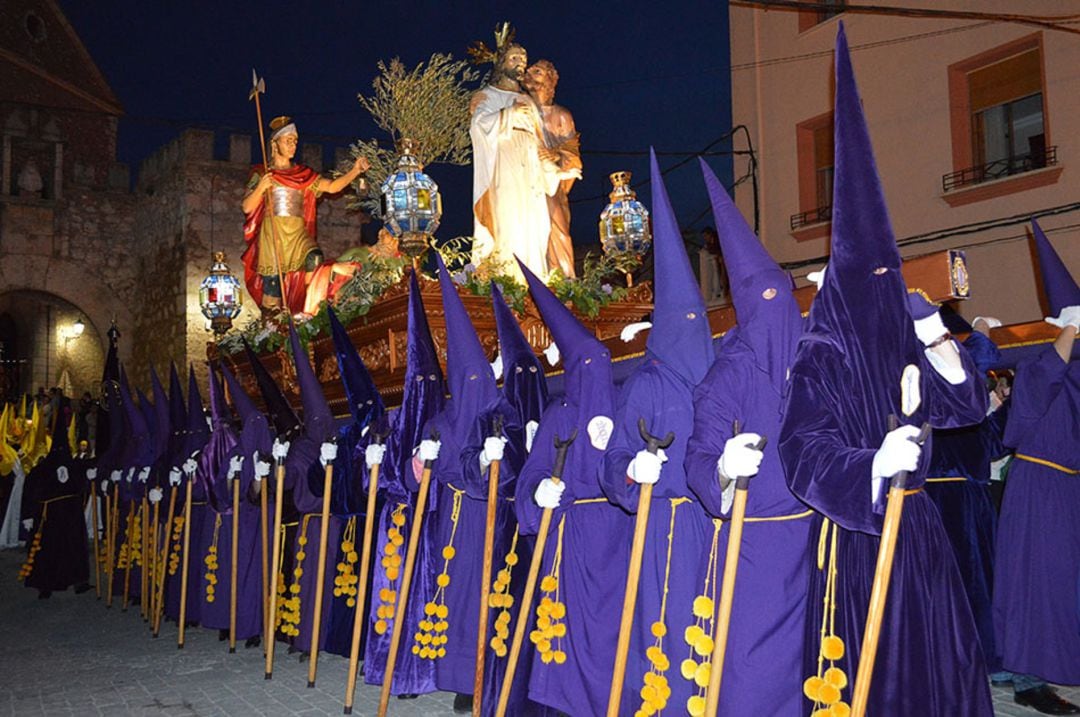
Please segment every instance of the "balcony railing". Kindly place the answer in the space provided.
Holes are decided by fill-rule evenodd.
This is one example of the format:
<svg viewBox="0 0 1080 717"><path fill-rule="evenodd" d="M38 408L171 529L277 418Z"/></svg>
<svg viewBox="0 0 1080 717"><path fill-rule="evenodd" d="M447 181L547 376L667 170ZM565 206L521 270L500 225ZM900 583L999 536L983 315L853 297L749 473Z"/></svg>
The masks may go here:
<svg viewBox="0 0 1080 717"><path fill-rule="evenodd" d="M993 161L983 165L968 168L944 175L942 180L943 190L947 192L973 185L1055 165L1057 165L1056 146L1051 146L1040 152L1026 154Z"/></svg>
<svg viewBox="0 0 1080 717"><path fill-rule="evenodd" d="M826 206L813 209L809 211L796 214L791 216L790 223L791 231L795 231L804 227L815 224L826 222L831 220L831 206Z"/></svg>

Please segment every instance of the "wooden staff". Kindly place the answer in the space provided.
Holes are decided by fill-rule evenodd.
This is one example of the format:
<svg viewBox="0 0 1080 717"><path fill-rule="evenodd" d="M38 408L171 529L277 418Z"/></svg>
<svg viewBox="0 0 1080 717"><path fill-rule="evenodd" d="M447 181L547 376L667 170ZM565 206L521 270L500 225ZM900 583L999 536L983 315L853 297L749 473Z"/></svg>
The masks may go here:
<svg viewBox="0 0 1080 717"><path fill-rule="evenodd" d="M108 580L107 591L107 608L112 608L114 589L115 557L115 537L117 517L118 487L114 486L114 493L111 502L106 487L106 509L107 513L106 536L106 548L107 554L106 571Z"/></svg>
<svg viewBox="0 0 1080 717"><path fill-rule="evenodd" d="M98 486L92 481L90 482L91 492L91 508L92 530L94 557L95 581L95 590L97 599L101 600L101 580L100 557L98 511L97 503L98 501Z"/></svg>
<svg viewBox="0 0 1080 717"><path fill-rule="evenodd" d="M232 480L233 505L231 543L231 571L229 642L229 653L233 655L236 651L236 629L238 586L238 561L240 494L240 475L235 475Z"/></svg>
<svg viewBox="0 0 1080 717"><path fill-rule="evenodd" d="M285 455L276 458L275 479L275 505L273 539L272 570L268 600L269 608L266 621L265 680L272 679L276 626L275 616L277 605L277 585L279 579L282 547L281 542L281 530L285 468Z"/></svg>
<svg viewBox="0 0 1080 717"><path fill-rule="evenodd" d="M537 580L552 519L553 509L545 508L542 513L540 524L519 609L506 670L500 690L496 713L496 717L505 717L509 698L533 599ZM576 427L570 437L563 442L556 436L554 440L556 455L551 479L557 486L560 482L568 449L578 435Z"/></svg>
<svg viewBox="0 0 1080 717"><path fill-rule="evenodd" d="M269 612L269 582L270 578L269 570L268 533L268 507L267 492L261 479L257 484L260 500L260 527L262 574L262 606L264 621L263 635L269 635L272 628L267 627ZM263 644L264 656L268 646Z"/></svg>
<svg viewBox="0 0 1080 717"><path fill-rule="evenodd" d="M629 567L622 611L607 712L608 717L618 717L627 663L631 632L634 615L653 489L653 484L640 484L639 494ZM654 455L661 449L670 446L675 436L669 431L663 439L653 436L648 432L645 419L640 417L638 423L639 433L646 444L646 450Z"/></svg>
<svg viewBox="0 0 1080 717"><path fill-rule="evenodd" d="M891 479L886 512L880 539L874 578L851 705L852 717L864 717L866 711L880 634L881 623L884 615L896 544L901 523L908 471L900 471ZM920 444L926 440L931 426L925 422L914 441ZM898 418L890 414L888 421L889 431L895 430L898 426Z"/></svg>
<svg viewBox="0 0 1080 717"><path fill-rule="evenodd" d="M364 607L368 585L367 578L370 563L372 535L373 535L380 464L375 462L370 468L360 565L353 630L350 651L346 694L344 704L344 714L348 715L352 714L359 660L359 649L363 626L365 619ZM381 445L390 432L386 430L380 433L372 430L372 444Z"/></svg>
<svg viewBox="0 0 1080 717"><path fill-rule="evenodd" d="M709 683L706 694L706 714L715 714L717 710L727 643L737 570L740 555L750 475L736 478L734 494L720 595L716 616L713 652L711 658ZM767 438L763 437L752 448L760 452L767 442ZM742 433L737 419L733 427L733 436Z"/></svg>
<svg viewBox="0 0 1080 717"><path fill-rule="evenodd" d="M151 569L147 582L149 594L148 603L148 618L152 629L157 611L157 576L159 568L158 538L159 532L160 498L153 503L151 526L152 543L151 552Z"/></svg>
<svg viewBox="0 0 1080 717"><path fill-rule="evenodd" d="M132 546L132 534L134 530L135 520L135 501L131 499L126 526L126 531L125 540L128 549L127 562L125 566L124 579L124 584L122 596L122 612L126 612L128 608L130 583L130 573L134 558Z"/></svg>
<svg viewBox="0 0 1080 717"><path fill-rule="evenodd" d="M141 500L138 520L140 528L140 574L139 578L140 596L140 614L144 621L148 619L148 606L147 575L149 548L149 519L148 501L145 493L146 489L145 483L143 487L144 494Z"/></svg>
<svg viewBox="0 0 1080 717"><path fill-rule="evenodd" d="M487 640L489 609L488 603L491 586L491 575L493 567L494 537L497 514L498 486L501 460L493 460L489 466L486 521L485 530L480 591L480 611L478 623L477 648L474 677L474 686L472 711L473 717L480 717L481 713ZM498 414L493 418L492 437L502 439L502 416Z"/></svg>
<svg viewBox="0 0 1080 717"><path fill-rule="evenodd" d="M308 688L315 688L320 636L327 550L333 470L333 464L332 460L326 464L324 472L324 489L320 522L320 539L316 577L315 601L312 624L312 631L309 660L308 679Z"/></svg>
<svg viewBox="0 0 1080 717"><path fill-rule="evenodd" d="M404 624L415 559L420 539L433 461L429 460L424 462L407 550L399 598L397 603L389 651L382 681L378 717L385 717L388 706L391 688L391 683ZM429 440L438 440L438 431L433 431Z"/></svg>
<svg viewBox="0 0 1080 717"><path fill-rule="evenodd" d="M185 496L181 575L180 601L178 627L178 649L182 649L184 645L189 572L189 561L192 503L192 485L194 478L194 472L188 475Z"/></svg>
<svg viewBox="0 0 1080 717"><path fill-rule="evenodd" d="M158 587L159 596L157 606L154 623L153 635L156 639L159 634L165 599L165 583L170 554L172 529L175 512L176 496L176 485L170 487L170 497L164 532L164 544L162 554L162 564L159 570Z"/></svg>

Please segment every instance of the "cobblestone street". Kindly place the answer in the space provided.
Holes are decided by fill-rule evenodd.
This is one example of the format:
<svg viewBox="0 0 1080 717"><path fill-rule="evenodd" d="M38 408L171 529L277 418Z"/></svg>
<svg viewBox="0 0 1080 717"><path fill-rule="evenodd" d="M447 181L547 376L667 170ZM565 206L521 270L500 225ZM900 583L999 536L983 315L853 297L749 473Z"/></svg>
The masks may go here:
<svg viewBox="0 0 1080 717"><path fill-rule="evenodd" d="M163 623L160 639L152 639L136 608L121 612L116 602L110 611L90 592L76 596L69 590L42 601L14 580L24 554L21 550L0 551L0 644L6 645L0 656L0 715L64 717L90 715L167 715L175 717L235 717L241 715L341 715L347 662L334 654L320 657L316 689L307 689L307 663L300 664L296 656L279 653L272 681L263 680L262 650L241 647L231 656L215 632L196 628L188 631L184 650L177 650L175 624ZM391 700L391 715L428 716L452 714L452 696L441 692L409 701ZM1014 717L1039 714L1013 704L1011 690L994 688L996 715ZM353 713L360 715L375 715L379 694L377 687L359 685ZM1080 688L1060 691L1070 700L1080 702Z"/></svg>

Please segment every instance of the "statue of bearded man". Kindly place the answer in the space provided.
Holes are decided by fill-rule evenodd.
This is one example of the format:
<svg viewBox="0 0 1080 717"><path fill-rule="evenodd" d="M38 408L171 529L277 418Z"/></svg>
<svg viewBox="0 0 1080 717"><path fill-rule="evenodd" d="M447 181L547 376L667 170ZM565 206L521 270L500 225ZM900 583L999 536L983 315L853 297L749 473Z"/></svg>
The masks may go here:
<svg viewBox="0 0 1080 717"><path fill-rule="evenodd" d="M554 103L555 90L560 76L551 61L541 59L527 69L524 84L525 88L540 107L545 145L539 149L539 156L546 172L557 176L559 180L555 193L547 197L548 210L551 224L547 251L547 261L549 270L559 269L565 277L575 277L573 247L570 232L570 213L568 193L576 180L581 178L582 165L579 135L576 130L572 115L567 109Z"/></svg>
<svg viewBox="0 0 1080 717"><path fill-rule="evenodd" d="M474 173L473 199L474 219L473 261L477 263L491 258L509 272L519 275L515 255L540 277L547 277L547 248L550 226L547 198L557 191L559 180L556 173L541 161L540 149L546 146L540 109L530 96L522 92L521 84L528 61L526 48L508 41L495 55L491 82L473 96L470 107L471 113L470 133L473 151Z"/></svg>

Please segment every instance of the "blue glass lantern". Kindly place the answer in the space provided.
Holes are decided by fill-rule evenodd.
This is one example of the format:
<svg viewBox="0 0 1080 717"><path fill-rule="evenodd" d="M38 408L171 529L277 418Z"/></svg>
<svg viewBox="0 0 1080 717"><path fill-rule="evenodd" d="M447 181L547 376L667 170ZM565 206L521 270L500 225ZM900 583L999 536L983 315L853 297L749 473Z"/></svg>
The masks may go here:
<svg viewBox="0 0 1080 717"><path fill-rule="evenodd" d="M403 253L416 259L424 254L434 233L439 225L442 212L441 195L437 184L423 172L423 167L415 155L419 145L411 140L403 138L399 144L401 154L396 171L389 175L381 185L381 209L383 222L387 228L399 241L399 247Z"/></svg>
<svg viewBox="0 0 1080 717"><path fill-rule="evenodd" d="M639 264L643 255L648 251L652 241L649 213L645 206L637 200L635 192L630 186L631 172L621 171L609 175L614 188L609 195L610 202L600 214L599 229L601 243L604 253L614 258L618 267L626 273L628 286L632 284L631 271Z"/></svg>
<svg viewBox="0 0 1080 717"><path fill-rule="evenodd" d="M232 275L225 261L225 252L215 252L210 274L201 281L199 293L200 306L203 314L210 321L213 332L218 335L222 335L230 329L233 321L240 313L242 304L242 295L238 279Z"/></svg>

